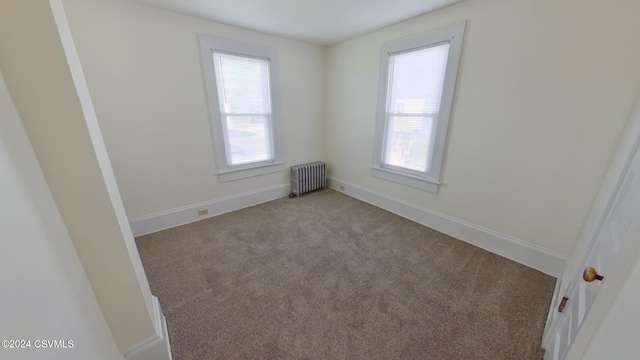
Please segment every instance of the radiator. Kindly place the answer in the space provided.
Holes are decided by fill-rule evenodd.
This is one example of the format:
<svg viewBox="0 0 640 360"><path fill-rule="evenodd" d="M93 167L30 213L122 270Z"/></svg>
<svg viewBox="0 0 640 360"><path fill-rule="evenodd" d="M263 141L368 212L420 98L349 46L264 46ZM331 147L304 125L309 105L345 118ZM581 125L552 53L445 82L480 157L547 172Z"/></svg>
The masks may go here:
<svg viewBox="0 0 640 360"><path fill-rule="evenodd" d="M327 182L326 180L325 163L320 161L297 165L291 167L291 193L290 197L298 197L303 194L312 191L320 189L326 189Z"/></svg>

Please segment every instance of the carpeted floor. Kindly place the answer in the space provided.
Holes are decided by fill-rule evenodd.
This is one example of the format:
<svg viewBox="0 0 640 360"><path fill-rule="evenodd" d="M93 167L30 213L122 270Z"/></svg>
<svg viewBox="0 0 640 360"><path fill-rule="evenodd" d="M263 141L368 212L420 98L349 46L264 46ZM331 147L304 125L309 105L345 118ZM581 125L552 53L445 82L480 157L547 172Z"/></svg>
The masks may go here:
<svg viewBox="0 0 640 360"><path fill-rule="evenodd" d="M243 359L542 359L540 342L555 279L531 269L332 190L312 193L299 199L282 199L138 238L137 244L153 293L158 296L167 319L174 360Z"/></svg>

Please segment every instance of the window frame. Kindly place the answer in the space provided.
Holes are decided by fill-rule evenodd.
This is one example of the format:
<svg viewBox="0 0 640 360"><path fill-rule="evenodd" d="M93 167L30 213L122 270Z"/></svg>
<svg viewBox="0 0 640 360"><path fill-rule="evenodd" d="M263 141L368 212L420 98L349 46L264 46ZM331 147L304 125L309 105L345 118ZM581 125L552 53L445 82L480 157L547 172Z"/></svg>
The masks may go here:
<svg viewBox="0 0 640 360"><path fill-rule="evenodd" d="M373 159L371 168L373 176L427 191L437 193L441 184L440 179L445 146L453 104L455 89L466 21L461 22L386 42L381 47L379 82ZM436 121L436 133L434 139L430 170L428 173L386 164L384 163L385 155L385 144L387 121L387 107L389 88L389 64L391 55L411 52L445 43L450 44L438 117Z"/></svg>
<svg viewBox="0 0 640 360"><path fill-rule="evenodd" d="M279 126L277 105L277 77L275 76L277 67L277 57L274 49L261 46L203 34L199 34L200 51L205 82L205 89L214 148L217 173L220 182L224 182L283 171L285 166L281 156L281 138ZM216 72L213 55L214 51L221 53L242 57L268 60L271 108L270 119L270 134L265 135L271 140L272 158L261 161L234 165L230 164L231 154L227 154L226 143L227 134L218 96L218 84L216 78Z"/></svg>

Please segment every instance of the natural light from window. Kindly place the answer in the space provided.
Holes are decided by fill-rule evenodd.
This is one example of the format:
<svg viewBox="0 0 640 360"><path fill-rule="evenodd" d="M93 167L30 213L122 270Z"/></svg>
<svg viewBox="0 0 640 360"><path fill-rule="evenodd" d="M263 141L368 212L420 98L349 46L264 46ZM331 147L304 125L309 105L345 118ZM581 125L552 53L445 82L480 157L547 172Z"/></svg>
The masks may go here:
<svg viewBox="0 0 640 360"><path fill-rule="evenodd" d="M446 43L422 49L390 55L389 60L388 89L383 161L387 165L417 171L423 173L429 173L434 145L434 141L442 94L450 43Z"/></svg>
<svg viewBox="0 0 640 360"><path fill-rule="evenodd" d="M230 165L238 165L264 161L273 159L273 148L271 138L271 103L268 59L247 57L215 52L213 53L221 113L223 124L227 160Z"/></svg>

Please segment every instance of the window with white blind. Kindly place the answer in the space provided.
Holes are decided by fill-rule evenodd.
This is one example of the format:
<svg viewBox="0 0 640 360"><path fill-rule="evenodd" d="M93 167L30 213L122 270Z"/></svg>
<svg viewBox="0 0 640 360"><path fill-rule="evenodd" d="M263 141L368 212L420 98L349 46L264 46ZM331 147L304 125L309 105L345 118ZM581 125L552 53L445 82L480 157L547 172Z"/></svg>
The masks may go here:
<svg viewBox="0 0 640 360"><path fill-rule="evenodd" d="M375 148L372 169L375 176L432 192L437 192L440 181L440 172L452 103L465 23L460 23L385 43L382 47Z"/></svg>
<svg viewBox="0 0 640 360"><path fill-rule="evenodd" d="M283 162L278 160L278 148L273 101L273 83L272 70L275 61L274 52L270 49L225 39L201 35L200 41L213 134L219 178L224 182L283 170Z"/></svg>

